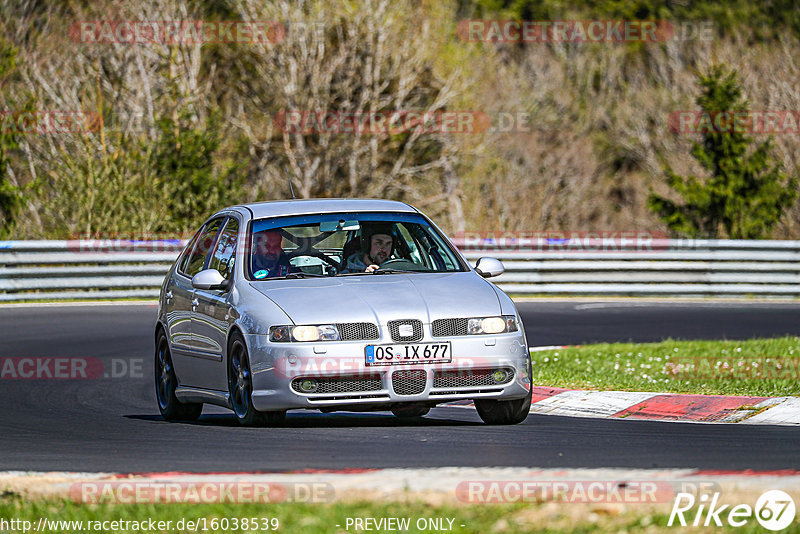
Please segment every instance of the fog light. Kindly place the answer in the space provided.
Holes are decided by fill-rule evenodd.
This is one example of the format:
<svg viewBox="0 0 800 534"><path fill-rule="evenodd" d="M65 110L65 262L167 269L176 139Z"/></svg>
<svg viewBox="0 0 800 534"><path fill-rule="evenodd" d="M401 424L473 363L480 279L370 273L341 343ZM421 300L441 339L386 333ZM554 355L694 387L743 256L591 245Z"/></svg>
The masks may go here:
<svg viewBox="0 0 800 534"><path fill-rule="evenodd" d="M308 378L302 380L299 385L302 392L307 393L312 393L318 390L318 384L316 380L312 378Z"/></svg>
<svg viewBox="0 0 800 534"><path fill-rule="evenodd" d="M494 371L493 375L493 379L496 384L501 384L506 382L508 378L508 372L503 369L499 369Z"/></svg>

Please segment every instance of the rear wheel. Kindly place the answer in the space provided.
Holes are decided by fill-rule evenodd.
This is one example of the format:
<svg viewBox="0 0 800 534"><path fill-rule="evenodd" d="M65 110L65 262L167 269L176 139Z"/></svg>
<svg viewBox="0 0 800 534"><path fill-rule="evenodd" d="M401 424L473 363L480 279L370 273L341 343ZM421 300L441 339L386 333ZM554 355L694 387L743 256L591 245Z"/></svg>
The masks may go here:
<svg viewBox="0 0 800 534"><path fill-rule="evenodd" d="M196 419L201 415L203 404L199 403L181 403L174 394L178 383L172 362L166 333L162 330L157 337L154 369L155 373L155 389L160 412L165 419L170 421L177 420L191 421Z"/></svg>
<svg viewBox="0 0 800 534"><path fill-rule="evenodd" d="M231 405L238 421L244 426L254 426L277 425L283 422L287 411L259 412L253 407L252 400L252 376L247 349L241 334L235 333L231 338L228 354L228 380Z"/></svg>

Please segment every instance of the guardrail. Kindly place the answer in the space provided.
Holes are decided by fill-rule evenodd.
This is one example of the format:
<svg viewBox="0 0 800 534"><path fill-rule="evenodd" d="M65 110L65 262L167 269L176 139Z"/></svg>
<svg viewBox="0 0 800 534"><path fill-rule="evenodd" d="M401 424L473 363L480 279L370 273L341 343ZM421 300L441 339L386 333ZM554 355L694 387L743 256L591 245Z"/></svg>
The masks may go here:
<svg viewBox="0 0 800 534"><path fill-rule="evenodd" d="M491 256L502 260L507 272L491 280L511 294L568 295L771 296L800 297L800 241L680 240L651 240L643 247L634 243L605 243L586 240L574 247L567 239L541 247L519 248L516 243L509 244L488 240L466 242L462 239L456 241L472 264L481 256ZM129 298L156 298L163 278L183 245L181 240L153 241L80 241L0 241L0 301Z"/></svg>
<svg viewBox="0 0 800 534"><path fill-rule="evenodd" d="M138 298L156 298L166 273L183 247L184 241L178 239L158 241L107 240L33 241L0 241L0 301Z"/></svg>

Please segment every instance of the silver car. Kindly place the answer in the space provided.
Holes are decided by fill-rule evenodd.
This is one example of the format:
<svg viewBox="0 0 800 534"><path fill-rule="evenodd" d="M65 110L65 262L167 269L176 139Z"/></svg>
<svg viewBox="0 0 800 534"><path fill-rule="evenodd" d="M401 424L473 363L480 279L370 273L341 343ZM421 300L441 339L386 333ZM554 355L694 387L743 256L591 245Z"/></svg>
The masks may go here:
<svg viewBox="0 0 800 534"><path fill-rule="evenodd" d="M242 425L280 424L289 409L366 411L390 410L399 418L422 417L436 404L472 399L482 420L489 424L517 424L527 417L531 401L530 359L522 321L511 298L485 279L503 273L503 265L493 258L481 258L473 269L438 227L416 209L402 202L361 199L313 199L255 203L230 207L211 216L188 243L165 278L160 295L155 337L155 386L160 412L166 420L190 420L198 418L205 403L231 408Z"/></svg>

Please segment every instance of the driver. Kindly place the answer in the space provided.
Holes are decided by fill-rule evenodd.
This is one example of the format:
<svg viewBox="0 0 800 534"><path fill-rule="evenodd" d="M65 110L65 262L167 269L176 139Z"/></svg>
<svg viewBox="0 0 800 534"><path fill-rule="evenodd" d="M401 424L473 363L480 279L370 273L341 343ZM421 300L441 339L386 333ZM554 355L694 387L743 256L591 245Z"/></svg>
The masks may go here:
<svg viewBox="0 0 800 534"><path fill-rule="evenodd" d="M379 265L389 259L393 251L393 223L376 222L374 223L366 222L362 224L361 243L361 250L348 257L343 272L372 272L379 269Z"/></svg>
<svg viewBox="0 0 800 534"><path fill-rule="evenodd" d="M252 266L253 278L260 279L285 276L290 273L298 271L289 262L287 257L282 248L282 236L279 231L274 230L256 233L253 239L255 249L253 257Z"/></svg>

